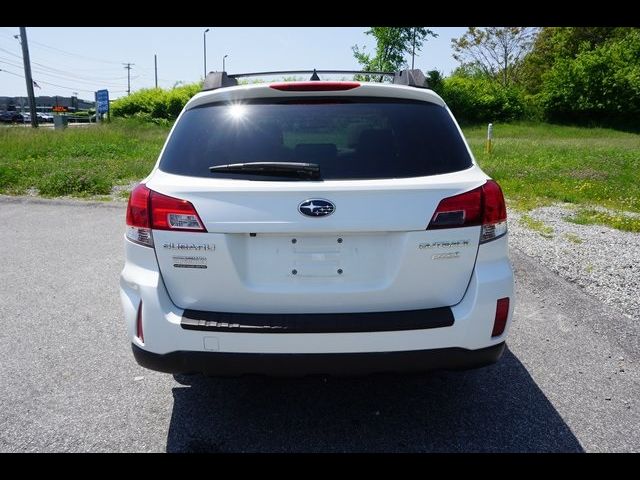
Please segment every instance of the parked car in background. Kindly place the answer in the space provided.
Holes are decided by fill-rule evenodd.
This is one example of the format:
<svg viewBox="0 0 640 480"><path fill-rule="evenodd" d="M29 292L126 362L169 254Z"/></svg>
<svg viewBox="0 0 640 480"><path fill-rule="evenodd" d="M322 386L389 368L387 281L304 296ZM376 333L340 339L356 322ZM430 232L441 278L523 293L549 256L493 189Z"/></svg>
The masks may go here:
<svg viewBox="0 0 640 480"><path fill-rule="evenodd" d="M41 112L38 112L37 115L38 121L41 122L48 123L52 123L53 121L53 115Z"/></svg>
<svg viewBox="0 0 640 480"><path fill-rule="evenodd" d="M0 114L0 121L4 123L16 123L25 121L23 116L20 112L14 111L6 111L1 113Z"/></svg>

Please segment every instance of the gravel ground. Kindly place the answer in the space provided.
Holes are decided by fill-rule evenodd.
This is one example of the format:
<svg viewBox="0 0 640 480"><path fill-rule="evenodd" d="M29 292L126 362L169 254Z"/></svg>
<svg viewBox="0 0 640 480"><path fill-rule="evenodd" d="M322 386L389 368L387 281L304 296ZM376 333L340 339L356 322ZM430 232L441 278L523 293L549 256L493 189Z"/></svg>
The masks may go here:
<svg viewBox="0 0 640 480"><path fill-rule="evenodd" d="M531 218L542 222L553 229L552 233L543 233L530 229L520 221L523 214L513 210L509 210L509 240L511 245L519 249L527 255L538 259L545 266L566 279L580 286L589 294L634 320L640 320L640 234L621 231L601 225L579 225L567 221L573 213L571 206L559 204L536 209L527 213Z"/></svg>

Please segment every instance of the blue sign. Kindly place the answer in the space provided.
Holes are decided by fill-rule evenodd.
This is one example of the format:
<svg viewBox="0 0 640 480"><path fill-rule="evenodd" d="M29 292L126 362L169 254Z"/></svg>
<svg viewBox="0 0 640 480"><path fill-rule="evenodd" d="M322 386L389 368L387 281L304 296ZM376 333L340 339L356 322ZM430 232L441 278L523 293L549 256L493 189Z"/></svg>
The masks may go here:
<svg viewBox="0 0 640 480"><path fill-rule="evenodd" d="M109 110L109 97L108 90L100 90L95 92L95 94L97 113L100 114L107 113Z"/></svg>

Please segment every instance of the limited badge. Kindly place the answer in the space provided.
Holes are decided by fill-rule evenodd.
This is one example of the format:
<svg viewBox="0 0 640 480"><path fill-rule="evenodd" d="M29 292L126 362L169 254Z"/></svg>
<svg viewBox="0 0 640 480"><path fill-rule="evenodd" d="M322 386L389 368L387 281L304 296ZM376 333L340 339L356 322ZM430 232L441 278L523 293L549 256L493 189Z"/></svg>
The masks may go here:
<svg viewBox="0 0 640 480"><path fill-rule="evenodd" d="M431 257L434 260L439 260L457 258L460 256L460 252L456 251L457 252L452 252L436 254Z"/></svg>
<svg viewBox="0 0 640 480"><path fill-rule="evenodd" d="M207 258L203 256L173 256L173 267L178 268L190 268L207 269Z"/></svg>

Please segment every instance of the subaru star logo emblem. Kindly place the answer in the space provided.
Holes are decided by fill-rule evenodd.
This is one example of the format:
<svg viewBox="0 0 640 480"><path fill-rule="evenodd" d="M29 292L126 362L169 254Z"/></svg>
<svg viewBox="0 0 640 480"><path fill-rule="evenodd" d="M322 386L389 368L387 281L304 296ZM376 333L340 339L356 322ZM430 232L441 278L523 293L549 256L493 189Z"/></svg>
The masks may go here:
<svg viewBox="0 0 640 480"><path fill-rule="evenodd" d="M327 200L323 199L308 199L299 204L298 209L300 213L306 216L315 217L321 217L331 215L335 210L335 205L331 202Z"/></svg>

